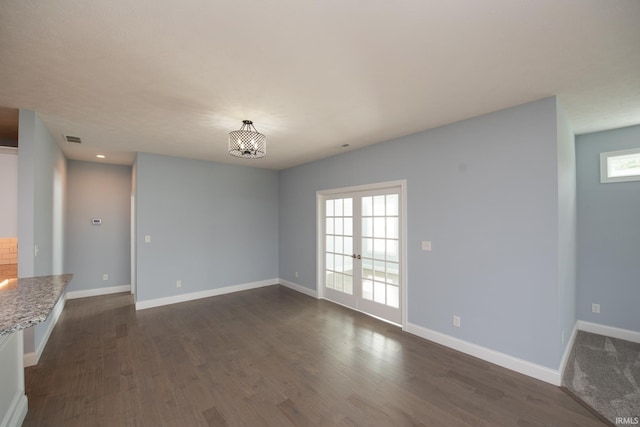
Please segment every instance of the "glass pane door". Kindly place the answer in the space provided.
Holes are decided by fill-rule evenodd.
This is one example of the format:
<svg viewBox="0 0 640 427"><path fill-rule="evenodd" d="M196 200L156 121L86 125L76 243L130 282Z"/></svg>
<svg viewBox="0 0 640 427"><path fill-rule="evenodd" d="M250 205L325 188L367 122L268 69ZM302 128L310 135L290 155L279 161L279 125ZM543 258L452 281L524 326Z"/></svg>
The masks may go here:
<svg viewBox="0 0 640 427"><path fill-rule="evenodd" d="M362 298L399 308L399 239L398 194L372 196L362 197L362 273L363 281Z"/></svg>
<svg viewBox="0 0 640 427"><path fill-rule="evenodd" d="M388 189L354 193L324 200L323 233L324 239L323 294L328 299L353 308L401 324L401 231L400 192L399 188Z"/></svg>
<svg viewBox="0 0 640 427"><path fill-rule="evenodd" d="M351 305L354 293L354 255L353 198L348 197L325 200L325 285L328 296L340 303Z"/></svg>
<svg viewBox="0 0 640 427"><path fill-rule="evenodd" d="M360 302L359 306L365 311L397 323L401 322L400 306L400 206L398 193L388 194L368 195L360 197L361 207L361 246L362 250L360 266L361 286Z"/></svg>

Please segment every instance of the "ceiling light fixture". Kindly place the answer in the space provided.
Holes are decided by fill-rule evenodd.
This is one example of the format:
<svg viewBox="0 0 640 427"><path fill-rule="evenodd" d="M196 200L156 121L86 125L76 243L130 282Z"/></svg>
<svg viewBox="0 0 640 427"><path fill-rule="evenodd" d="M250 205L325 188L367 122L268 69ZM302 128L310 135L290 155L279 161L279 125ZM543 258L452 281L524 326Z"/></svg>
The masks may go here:
<svg viewBox="0 0 640 427"><path fill-rule="evenodd" d="M252 120L243 120L243 125L239 130L230 132L229 135L229 143L228 147L229 153L233 156L243 158L263 158L266 154L266 136L258 132L254 126Z"/></svg>
<svg viewBox="0 0 640 427"><path fill-rule="evenodd" d="M107 158L106 157L106 156L102 154L99 154L95 156L98 158L103 159Z"/></svg>

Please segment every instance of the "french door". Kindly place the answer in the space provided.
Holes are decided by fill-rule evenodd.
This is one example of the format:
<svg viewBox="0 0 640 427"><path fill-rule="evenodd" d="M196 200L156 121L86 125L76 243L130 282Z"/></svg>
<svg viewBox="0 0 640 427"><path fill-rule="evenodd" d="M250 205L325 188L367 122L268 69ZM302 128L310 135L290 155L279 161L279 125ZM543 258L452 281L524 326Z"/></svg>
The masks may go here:
<svg viewBox="0 0 640 427"><path fill-rule="evenodd" d="M401 187L392 187L325 195L322 201L323 251L323 296L328 299L355 309L398 324L402 323L402 283L401 270L402 260Z"/></svg>

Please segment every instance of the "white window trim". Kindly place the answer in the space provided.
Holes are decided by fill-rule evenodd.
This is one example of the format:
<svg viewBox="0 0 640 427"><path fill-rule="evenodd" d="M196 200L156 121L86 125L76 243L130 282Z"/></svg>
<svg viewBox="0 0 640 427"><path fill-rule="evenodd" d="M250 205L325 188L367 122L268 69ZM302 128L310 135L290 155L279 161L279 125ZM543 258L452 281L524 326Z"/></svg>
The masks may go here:
<svg viewBox="0 0 640 427"><path fill-rule="evenodd" d="M640 181L640 174L636 175L616 177L610 177L608 171L608 159L613 157L617 157L625 155L636 154L640 154L640 148L636 149L624 150L600 153L600 183L612 183L634 181Z"/></svg>

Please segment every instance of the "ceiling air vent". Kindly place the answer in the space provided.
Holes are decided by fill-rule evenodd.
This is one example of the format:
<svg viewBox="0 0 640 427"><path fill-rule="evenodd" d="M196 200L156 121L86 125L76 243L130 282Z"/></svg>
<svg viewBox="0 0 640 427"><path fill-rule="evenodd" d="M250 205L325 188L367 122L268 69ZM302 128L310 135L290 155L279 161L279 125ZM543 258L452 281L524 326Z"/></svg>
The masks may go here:
<svg viewBox="0 0 640 427"><path fill-rule="evenodd" d="M70 143L74 143L79 144L82 142L80 137L68 135L63 135L65 140Z"/></svg>

